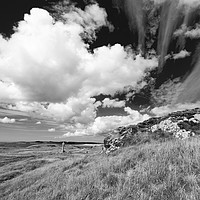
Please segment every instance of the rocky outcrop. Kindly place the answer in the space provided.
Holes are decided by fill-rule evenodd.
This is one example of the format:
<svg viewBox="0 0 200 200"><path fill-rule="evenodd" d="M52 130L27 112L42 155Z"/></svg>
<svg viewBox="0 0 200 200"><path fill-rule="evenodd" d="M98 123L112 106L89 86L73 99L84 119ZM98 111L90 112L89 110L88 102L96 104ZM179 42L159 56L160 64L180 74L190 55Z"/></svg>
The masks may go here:
<svg viewBox="0 0 200 200"><path fill-rule="evenodd" d="M120 127L116 129L109 133L109 136L104 139L104 148L106 153L109 153L122 147L144 143L150 142L154 140L164 141L175 138L184 139L200 134L200 108L194 108L196 109L174 112L168 115L163 117L154 117L147 120L136 125L132 125L124 127Z"/></svg>

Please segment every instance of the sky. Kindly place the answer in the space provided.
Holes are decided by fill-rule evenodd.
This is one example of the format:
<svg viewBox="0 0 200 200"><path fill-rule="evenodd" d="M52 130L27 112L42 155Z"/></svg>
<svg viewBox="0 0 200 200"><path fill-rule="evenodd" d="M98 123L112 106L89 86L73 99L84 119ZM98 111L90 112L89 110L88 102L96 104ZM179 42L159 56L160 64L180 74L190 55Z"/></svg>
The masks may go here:
<svg viewBox="0 0 200 200"><path fill-rule="evenodd" d="M199 5L197 0L189 1L177 0L175 5L172 1L152 1L148 0L139 2L137 0L129 1L114 0L106 3L101 0L70 1L66 0L62 1L35 0L27 1L20 0L13 4L8 4L1 7L5 14L1 11L0 22L0 141L45 140L102 141L105 136L115 128L141 122L153 116L159 116L170 112L199 106L199 97L200 93L198 89L199 73L198 67L199 61L197 43L200 37L197 9ZM176 12L176 21L170 18L170 12ZM161 11L160 17L156 16L156 9ZM167 17L167 27L163 26L163 21Z"/></svg>

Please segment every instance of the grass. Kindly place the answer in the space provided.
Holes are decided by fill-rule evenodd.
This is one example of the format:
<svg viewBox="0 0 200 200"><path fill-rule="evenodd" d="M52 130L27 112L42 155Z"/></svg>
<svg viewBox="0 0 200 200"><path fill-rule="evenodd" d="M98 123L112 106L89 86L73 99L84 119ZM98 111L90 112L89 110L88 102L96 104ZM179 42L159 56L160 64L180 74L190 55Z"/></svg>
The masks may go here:
<svg viewBox="0 0 200 200"><path fill-rule="evenodd" d="M56 154L56 152L50 156L43 153L42 155L38 154L36 158L32 158L27 162L24 160L13 163L8 163L0 168L0 177L3 177L2 168L7 170L8 179L3 181L0 185L0 200L30 200L34 199L43 200L99 200L103 199L112 200L180 200L196 200L200 199L200 138L196 137L188 140L176 140L159 143L154 142L149 144L145 144L124 148L117 151L108 156L103 154L98 154L98 151L87 154ZM32 168L27 167L29 162L31 166L36 166ZM55 151L54 146L52 151Z"/></svg>

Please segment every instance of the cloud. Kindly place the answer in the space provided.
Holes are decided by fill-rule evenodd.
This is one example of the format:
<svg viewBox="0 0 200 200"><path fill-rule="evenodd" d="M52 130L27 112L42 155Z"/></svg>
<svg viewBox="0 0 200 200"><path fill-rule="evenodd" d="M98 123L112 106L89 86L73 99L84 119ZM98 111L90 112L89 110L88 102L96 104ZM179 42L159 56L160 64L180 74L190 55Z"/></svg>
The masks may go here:
<svg viewBox="0 0 200 200"><path fill-rule="evenodd" d="M200 24L196 24L196 28L194 29L189 28L191 27L187 27L185 24L183 25L178 29L174 32L174 36L177 37L182 35L188 38L195 39L196 39L200 38Z"/></svg>
<svg viewBox="0 0 200 200"><path fill-rule="evenodd" d="M180 78L175 78L177 79L169 80L168 80L165 82L157 89L152 90L151 95L151 101L154 105L155 107L163 105L162 106L166 105L175 104L176 101L180 93L182 93L183 87L183 85Z"/></svg>
<svg viewBox="0 0 200 200"><path fill-rule="evenodd" d="M42 123L39 121L35 123L38 125L40 125Z"/></svg>
<svg viewBox="0 0 200 200"><path fill-rule="evenodd" d="M187 5L191 7L195 7L199 5L200 4L199 0L178 0L180 6L181 5ZM154 0L155 3L157 4L161 4L167 1L169 2L170 1L172 2L176 0Z"/></svg>
<svg viewBox="0 0 200 200"><path fill-rule="evenodd" d="M22 119L18 119L18 121L23 122L28 121L28 119L26 118Z"/></svg>
<svg viewBox="0 0 200 200"><path fill-rule="evenodd" d="M66 102L60 103L51 103L29 102L16 102L14 106L13 104L8 106L8 109L15 110L19 110L24 112L33 113L38 115L41 117L53 119L57 121L67 122L72 123L80 123L85 124L93 122L96 116L96 110L99 105L95 100L94 98L87 98L83 97L77 97L79 98L72 97L68 98Z"/></svg>
<svg viewBox="0 0 200 200"><path fill-rule="evenodd" d="M173 35L176 37L183 35L184 35L187 30L187 26L184 24L182 25L181 26L181 27L175 31Z"/></svg>
<svg viewBox="0 0 200 200"><path fill-rule="evenodd" d="M31 113L35 112L33 113L39 113L43 110L45 109L44 105L38 102L30 102L19 101L19 102L14 103L16 104L9 104L7 107L8 109L13 110L18 110L24 112Z"/></svg>
<svg viewBox="0 0 200 200"><path fill-rule="evenodd" d="M89 6L86 6L85 11L84 11L73 6L71 8L71 12L66 13L62 16L63 20L67 22L79 24L83 26L84 28L84 33L86 34L85 36L92 40L96 39L96 37L95 33L98 28L99 30L99 27L106 26L110 27L111 31L113 28L113 27L107 20L107 14L103 8L100 8L97 4L93 4Z"/></svg>
<svg viewBox="0 0 200 200"><path fill-rule="evenodd" d="M5 82L7 81L1 81L0 79L0 100L18 100L23 99L23 95L19 88L20 87L18 87L13 83Z"/></svg>
<svg viewBox="0 0 200 200"><path fill-rule="evenodd" d="M99 135L107 133L112 130L117 128L120 126L125 126L138 123L148 119L150 116L146 114L143 115L137 111L132 109L128 107L127 106L124 110L129 114L126 116L109 116L99 117L95 118L94 122L86 126L81 124L77 124L74 126L66 126L67 133L64 134L63 137L76 136L91 135L95 135L99 134Z"/></svg>
<svg viewBox="0 0 200 200"><path fill-rule="evenodd" d="M56 120L68 122L73 123L78 123L87 124L93 121L95 121L94 120L96 116L96 108L95 103L94 105L95 99L93 98L80 98L82 97L77 98L71 97L64 103L53 103L49 104L47 108L42 111L39 111L45 116L53 118Z"/></svg>
<svg viewBox="0 0 200 200"><path fill-rule="evenodd" d="M92 54L87 50L88 46L82 39L80 35L86 31L91 36L94 32L100 26L106 25L106 14L104 10L96 5L86 7L85 11L80 10L78 16L73 18L75 12L73 10L66 15L67 19L65 23L61 22L55 22L48 12L42 9L34 8L30 11L30 15L26 13L23 21L19 22L18 27L15 28L16 32L12 35L10 39L5 39L1 38L0 43L0 78L3 80L7 79L10 83L15 85L24 96L17 95L17 99L22 98L31 101L40 101L61 102L72 96L84 95L89 96L97 95L101 93L108 94L112 94L117 90L123 89L124 85L136 85L137 81L143 77L145 69L157 66L157 58L146 59L138 55L133 59L133 55L126 51L126 49L119 44L112 46L105 46L96 48ZM99 13L99 16L94 17L94 13ZM10 92L7 96L11 96ZM83 22L86 25L82 26Z"/></svg>
<svg viewBox="0 0 200 200"><path fill-rule="evenodd" d="M200 4L199 0L179 0L179 2L180 4L187 5L191 7L195 7L194 8L198 6L199 4L200 6Z"/></svg>
<svg viewBox="0 0 200 200"><path fill-rule="evenodd" d="M151 113L157 116L163 116L168 114L172 112L181 111L183 111L187 109L192 109L200 107L200 101L199 101L195 103L187 103L181 104L169 105L158 107L153 108L151 111Z"/></svg>
<svg viewBox="0 0 200 200"><path fill-rule="evenodd" d="M148 68L152 68L157 66L157 59L155 58L149 59L145 59L139 55L135 56L135 60L133 60L133 55L129 55L125 48L118 44L110 47L102 47L95 49L94 54L87 63L87 67L85 68L87 71L88 77L83 86L82 91L88 95L97 95L101 93L105 94L109 94L113 95L117 90L123 90L124 86L129 85L136 86L138 80L140 80L144 75L144 71Z"/></svg>
<svg viewBox="0 0 200 200"><path fill-rule="evenodd" d="M112 99L112 100L108 98L106 98L103 100L103 105L101 106L105 108L106 107L110 108L119 107L125 107L125 101L120 101L116 99Z"/></svg>
<svg viewBox="0 0 200 200"><path fill-rule="evenodd" d="M200 25L198 25L195 29L189 30L186 32L185 31L185 36L190 38L193 39L200 38Z"/></svg>
<svg viewBox="0 0 200 200"><path fill-rule="evenodd" d="M34 113L38 113L39 116L50 118L54 120L71 124L70 126L65 127L65 129L78 135L85 134L95 134L103 132L107 129L112 129L122 125L137 123L146 119L150 116L140 114L139 112L131 109L132 108L126 107L123 109L127 112L128 116L117 116L97 117L96 111L99 104L95 104L95 99L91 98L86 99L82 98L69 98L67 102L63 103L51 103L47 105L49 106L44 106L38 103L31 103L29 104L21 102L13 106L8 108L13 109L19 109L33 112ZM117 105L119 102L115 101L116 105L120 106L125 105L122 100L119 105ZM110 103L110 101L106 101Z"/></svg>
<svg viewBox="0 0 200 200"><path fill-rule="evenodd" d="M92 135L90 134L84 130L77 130L74 132L68 132L64 134L60 137L59 138L71 137L76 136L81 136Z"/></svg>
<svg viewBox="0 0 200 200"><path fill-rule="evenodd" d="M185 50L180 51L179 53L175 54L173 54L173 58L176 60L177 59L184 58L188 56L190 56L191 53Z"/></svg>
<svg viewBox="0 0 200 200"><path fill-rule="evenodd" d="M107 99L102 102L98 102L92 97L101 94L114 95L116 91L123 91L124 87L128 85L134 88L145 75L145 70L154 68L158 66L158 59L154 56L144 58L119 44L104 46L94 49L93 52L89 51L89 44L83 41L87 40L90 41L95 40L96 32L103 26L110 26L106 18L107 15L104 9L100 8L97 4L86 6L84 11L73 6L69 8L69 12L63 15L64 21L55 21L46 10L35 8L31 9L30 14L25 14L24 20L19 22L17 27L15 27L15 32L11 37L6 39L0 36L0 81L0 89L2 89L0 96L0 100L7 99L13 99L14 103L7 108L34 114L44 118L49 118L72 125L75 128L67 132L77 135L84 134L95 134L120 125L134 122L144 118L136 113L128 113L128 116L114 116L106 118L98 118L96 113L98 106L102 105L106 107L124 107L126 102ZM55 129L48 129L52 131Z"/></svg>
<svg viewBox="0 0 200 200"><path fill-rule="evenodd" d="M15 123L16 120L15 119L11 119L7 117L3 117L5 118L0 118L0 123L7 123L5 124L11 123L9 124Z"/></svg>
<svg viewBox="0 0 200 200"><path fill-rule="evenodd" d="M55 132L55 128L51 128L47 130L50 132Z"/></svg>
<svg viewBox="0 0 200 200"><path fill-rule="evenodd" d="M167 0L155 0L153 1L157 4L161 4L165 2Z"/></svg>

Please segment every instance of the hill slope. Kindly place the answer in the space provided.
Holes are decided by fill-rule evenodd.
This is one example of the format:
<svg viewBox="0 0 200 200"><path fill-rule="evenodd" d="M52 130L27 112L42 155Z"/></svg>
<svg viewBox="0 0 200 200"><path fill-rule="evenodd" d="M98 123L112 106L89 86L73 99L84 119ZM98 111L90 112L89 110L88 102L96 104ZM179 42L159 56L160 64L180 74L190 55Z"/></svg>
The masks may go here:
<svg viewBox="0 0 200 200"><path fill-rule="evenodd" d="M0 199L5 200L23 200L27 199L31 200L35 199L56 200L64 199L69 200L78 200L82 199L93 200L101 199L126 200L166 199L176 200L179 199L187 200L200 199L200 141L198 137L185 140L176 140L159 143L146 144L123 148L108 156L104 154L62 160L46 165L21 175L5 182L0 185Z"/></svg>
<svg viewBox="0 0 200 200"><path fill-rule="evenodd" d="M153 118L133 126L121 127L114 131L117 137L105 139L106 153L100 153L101 147L96 147L89 150L83 149L70 145L66 147L66 151L63 155L59 153L60 146L56 145L45 146L35 145L18 149L13 152L7 152L7 157L1 154L0 179L0 199L3 200L63 200L105 200L166 200L196 200L200 199L200 138L198 134L200 126L199 115L200 109L195 109L172 113L164 117L157 118ZM13 155L16 160L8 161ZM5 145L2 151L6 152Z"/></svg>

